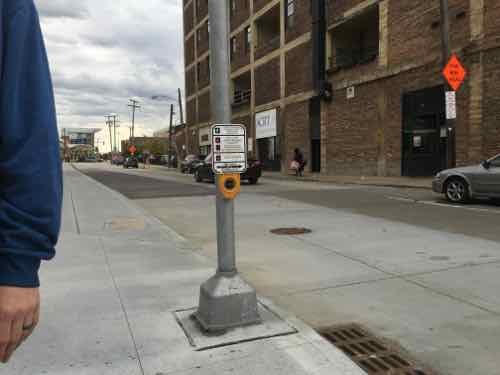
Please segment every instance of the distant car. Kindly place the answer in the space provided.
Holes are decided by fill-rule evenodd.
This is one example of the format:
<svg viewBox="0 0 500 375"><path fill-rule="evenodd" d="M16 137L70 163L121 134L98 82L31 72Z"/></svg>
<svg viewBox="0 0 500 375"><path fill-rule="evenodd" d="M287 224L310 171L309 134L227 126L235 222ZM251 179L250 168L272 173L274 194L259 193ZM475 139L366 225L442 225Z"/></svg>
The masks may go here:
<svg viewBox="0 0 500 375"><path fill-rule="evenodd" d="M116 165L123 165L124 161L124 157L123 156L119 154L114 154L116 155L113 155L111 160L111 164Z"/></svg>
<svg viewBox="0 0 500 375"><path fill-rule="evenodd" d="M127 157L124 162L122 166L126 169L131 168L139 168L139 163L137 158L133 157Z"/></svg>
<svg viewBox="0 0 500 375"><path fill-rule="evenodd" d="M194 173L195 170L197 166L201 163L203 159L199 156L198 155L190 154L191 155L187 155L185 159L181 162L181 173L186 173L190 174Z"/></svg>
<svg viewBox="0 0 500 375"><path fill-rule="evenodd" d="M98 162L98 158L95 156L89 156L85 157L84 161L88 163L96 163Z"/></svg>
<svg viewBox="0 0 500 375"><path fill-rule="evenodd" d="M215 182L215 176L212 169L212 156L211 154L201 161L197 166L194 172L194 178L196 182L201 182L206 181ZM259 161L255 160L249 160L248 164L248 168L246 172L241 175L241 180L246 181L250 184L254 185L258 183L258 181L262 175L262 165Z"/></svg>
<svg viewBox="0 0 500 375"><path fill-rule="evenodd" d="M480 198L500 198L500 154L490 159L483 161L480 165L451 169L443 171L437 174L433 182L433 191L440 194L444 194L447 200L453 203L465 203L471 199Z"/></svg>
<svg viewBox="0 0 500 375"><path fill-rule="evenodd" d="M160 158L160 162L159 164L163 165L168 166L169 155L162 155ZM177 158L175 154L174 153L171 157L171 165L173 168L177 168Z"/></svg>

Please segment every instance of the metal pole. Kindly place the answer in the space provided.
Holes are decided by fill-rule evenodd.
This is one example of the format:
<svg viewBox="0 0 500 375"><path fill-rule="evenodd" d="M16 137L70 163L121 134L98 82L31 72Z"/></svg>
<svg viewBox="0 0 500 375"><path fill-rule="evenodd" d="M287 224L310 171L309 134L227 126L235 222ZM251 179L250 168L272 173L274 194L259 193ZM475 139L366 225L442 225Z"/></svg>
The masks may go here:
<svg viewBox="0 0 500 375"><path fill-rule="evenodd" d="M215 123L223 124L227 124L231 123L231 105L229 93L230 89L229 79L230 75L229 46L229 29L228 25L229 21L227 1L223 0L216 0L214 1L209 1L209 8L211 24L210 41L211 59L212 105L213 118ZM234 200L225 200L219 191L216 200L217 224L218 252L218 266L219 272L236 272L235 249L234 220Z"/></svg>
<svg viewBox="0 0 500 375"><path fill-rule="evenodd" d="M181 89L179 87L178 90L178 99L180 115L180 122L181 126L183 126L185 137L185 151L186 153L182 155L186 155L189 153L189 149L188 145L189 141L188 132L187 126L184 123L184 119L183 106ZM178 158L180 157L178 154Z"/></svg>
<svg viewBox="0 0 500 375"><path fill-rule="evenodd" d="M172 132L173 122L174 106L175 105L171 104L170 111L170 116L169 135L169 140L168 163L168 167L171 168L172 166Z"/></svg>
<svg viewBox="0 0 500 375"><path fill-rule="evenodd" d="M116 116L113 116L113 120L114 136L114 147L113 147L115 154L117 151L117 143L116 126Z"/></svg>
<svg viewBox="0 0 500 375"><path fill-rule="evenodd" d="M450 20L448 0L440 0L441 28L442 52L442 64L443 68L446 66L451 56L450 37ZM455 165L455 121L451 119L447 119L446 122L447 135L446 160L447 168L453 168ZM445 91L452 90L445 78L444 83Z"/></svg>
<svg viewBox="0 0 500 375"><path fill-rule="evenodd" d="M218 258L218 267L216 275L202 285L200 291L200 300L198 310L195 316L204 329L210 331L217 331L261 322L255 290L239 276L236 268L235 249L234 208L234 201L225 199L218 188L216 199L216 215ZM229 8L227 0L209 0L210 42L212 111L214 122L220 124L231 124L230 86L229 35ZM217 175L217 185L219 186L220 179Z"/></svg>

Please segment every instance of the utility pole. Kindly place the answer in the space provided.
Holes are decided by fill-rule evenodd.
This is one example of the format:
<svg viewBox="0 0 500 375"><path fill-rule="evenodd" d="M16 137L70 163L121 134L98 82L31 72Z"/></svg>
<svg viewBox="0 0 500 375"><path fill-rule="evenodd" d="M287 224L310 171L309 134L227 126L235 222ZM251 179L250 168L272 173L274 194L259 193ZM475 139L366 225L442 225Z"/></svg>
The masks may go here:
<svg viewBox="0 0 500 375"><path fill-rule="evenodd" d="M261 322L255 290L240 277L236 268L235 245L234 212L234 200L225 200L222 191L218 189L216 199L216 216L218 259L218 268L216 274L202 285L200 289L199 305L195 317L203 328L208 331L218 331ZM216 124L230 124L232 119L230 99L230 71L229 48L229 8L228 0L208 0L210 27L210 45L212 100L212 113ZM217 186L219 186L222 177L217 174Z"/></svg>
<svg viewBox="0 0 500 375"><path fill-rule="evenodd" d="M112 131L112 124L111 117L113 116L108 115L106 116L105 117L106 121L106 125L107 125L109 129L110 143L110 149L112 152L113 148Z"/></svg>
<svg viewBox="0 0 500 375"><path fill-rule="evenodd" d="M174 110L174 106L175 105L171 104L170 109L170 116L169 135L169 144L168 159L169 157L168 163L168 167L171 168L172 166L172 139L173 133L172 135L173 122Z"/></svg>
<svg viewBox="0 0 500 375"><path fill-rule="evenodd" d="M134 134L135 126L135 113L136 109L140 109L142 107L138 105L139 103L138 101L133 99L129 99L130 105L129 103L128 107L132 108L132 120L131 139L132 144L133 142L133 141L135 133Z"/></svg>
<svg viewBox="0 0 500 375"><path fill-rule="evenodd" d="M110 126L113 125L114 137L114 142L112 142L113 151L116 153L117 151L117 137L116 128L120 126L118 125L117 124L117 117L119 117L115 114L109 114L111 115L107 116L110 120Z"/></svg>
<svg viewBox="0 0 500 375"><path fill-rule="evenodd" d="M451 56L450 37L450 20L448 0L440 0L441 28L442 52L442 64L443 68L446 66ZM455 146L456 142L455 121L451 119L446 119L447 141L447 145L446 150L447 154L446 160L447 168L452 168L456 165L455 156ZM444 83L445 91L453 91L446 80L444 78Z"/></svg>

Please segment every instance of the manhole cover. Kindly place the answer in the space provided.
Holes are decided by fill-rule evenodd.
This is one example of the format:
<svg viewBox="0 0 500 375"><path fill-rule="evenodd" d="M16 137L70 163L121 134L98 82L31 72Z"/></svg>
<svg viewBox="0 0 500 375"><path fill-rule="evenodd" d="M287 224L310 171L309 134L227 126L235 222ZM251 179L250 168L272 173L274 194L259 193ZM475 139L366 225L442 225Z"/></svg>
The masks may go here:
<svg viewBox="0 0 500 375"><path fill-rule="evenodd" d="M271 230L271 233L278 235L300 235L307 234L312 232L312 230L305 228L300 228L296 227L298 228L280 228Z"/></svg>
<svg viewBox="0 0 500 375"><path fill-rule="evenodd" d="M355 324L326 328L318 330L320 334L341 350L361 367L370 375L432 375L432 373L418 365L401 353L401 351L379 339L360 326Z"/></svg>

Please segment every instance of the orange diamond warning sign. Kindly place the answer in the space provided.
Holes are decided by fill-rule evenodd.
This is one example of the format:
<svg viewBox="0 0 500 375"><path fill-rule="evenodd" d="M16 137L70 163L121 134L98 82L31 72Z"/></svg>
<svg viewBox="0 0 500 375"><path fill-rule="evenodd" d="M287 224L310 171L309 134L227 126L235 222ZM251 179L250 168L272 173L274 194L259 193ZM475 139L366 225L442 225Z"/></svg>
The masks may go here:
<svg viewBox="0 0 500 375"><path fill-rule="evenodd" d="M466 70L461 63L455 53L450 59L443 71L443 74L450 86L454 91L458 91L464 80L467 74Z"/></svg>

